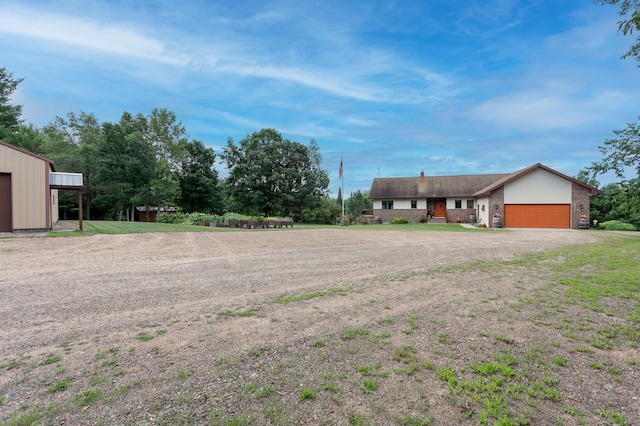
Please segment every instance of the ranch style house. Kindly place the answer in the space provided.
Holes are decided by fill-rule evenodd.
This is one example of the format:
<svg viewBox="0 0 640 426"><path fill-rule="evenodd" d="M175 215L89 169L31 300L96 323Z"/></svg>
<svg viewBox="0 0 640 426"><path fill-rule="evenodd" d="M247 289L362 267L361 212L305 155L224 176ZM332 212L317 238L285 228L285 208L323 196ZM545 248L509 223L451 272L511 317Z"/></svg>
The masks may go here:
<svg viewBox="0 0 640 426"><path fill-rule="evenodd" d="M502 217L501 226L508 228L558 228L577 229L581 218L588 217L590 209L590 196L601 192L597 189L539 163L509 174L494 174L435 176L425 176L423 171L419 177L374 178L369 194L373 202L373 215L384 223L398 216L417 223L422 217L431 222L469 222L475 214L476 222L491 227L493 216Z"/></svg>

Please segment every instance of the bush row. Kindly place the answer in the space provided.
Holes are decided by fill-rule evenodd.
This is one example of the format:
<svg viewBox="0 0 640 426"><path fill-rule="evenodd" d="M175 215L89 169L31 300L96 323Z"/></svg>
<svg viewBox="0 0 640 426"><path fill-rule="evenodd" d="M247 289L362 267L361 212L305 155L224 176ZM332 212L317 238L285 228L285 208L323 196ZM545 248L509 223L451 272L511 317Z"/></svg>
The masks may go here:
<svg viewBox="0 0 640 426"><path fill-rule="evenodd" d="M179 211L175 213L170 213L162 212L157 215L156 220L157 223L186 224L197 225L201 222L216 223L223 223L232 220L243 220L270 221L291 220L288 218L268 217L260 216L249 216L231 212L226 213L222 215L209 214L196 212L187 214Z"/></svg>

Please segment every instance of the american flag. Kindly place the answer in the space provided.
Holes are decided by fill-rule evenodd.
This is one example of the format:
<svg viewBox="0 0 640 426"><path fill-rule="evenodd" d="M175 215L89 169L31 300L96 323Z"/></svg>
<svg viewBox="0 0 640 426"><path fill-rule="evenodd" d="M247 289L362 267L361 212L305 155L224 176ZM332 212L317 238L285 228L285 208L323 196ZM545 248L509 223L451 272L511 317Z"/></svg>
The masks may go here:
<svg viewBox="0 0 640 426"><path fill-rule="evenodd" d="M343 166L342 159L339 167L339 178L342 178L343 176Z"/></svg>

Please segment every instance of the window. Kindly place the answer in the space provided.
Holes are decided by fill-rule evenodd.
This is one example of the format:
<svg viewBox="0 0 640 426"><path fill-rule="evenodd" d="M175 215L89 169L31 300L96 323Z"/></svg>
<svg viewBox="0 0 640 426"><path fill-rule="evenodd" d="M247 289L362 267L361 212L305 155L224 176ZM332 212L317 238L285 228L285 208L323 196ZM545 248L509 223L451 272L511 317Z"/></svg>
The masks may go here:
<svg viewBox="0 0 640 426"><path fill-rule="evenodd" d="M467 200L467 209L474 209L474 200Z"/></svg>
<svg viewBox="0 0 640 426"><path fill-rule="evenodd" d="M417 200L411 200L411 209L416 209L417 207Z"/></svg>
<svg viewBox="0 0 640 426"><path fill-rule="evenodd" d="M393 201L382 201L382 209L385 210L393 210Z"/></svg>
<svg viewBox="0 0 640 426"><path fill-rule="evenodd" d="M462 205L462 201L460 200L455 200L455 208L458 209L463 208L461 207Z"/></svg>

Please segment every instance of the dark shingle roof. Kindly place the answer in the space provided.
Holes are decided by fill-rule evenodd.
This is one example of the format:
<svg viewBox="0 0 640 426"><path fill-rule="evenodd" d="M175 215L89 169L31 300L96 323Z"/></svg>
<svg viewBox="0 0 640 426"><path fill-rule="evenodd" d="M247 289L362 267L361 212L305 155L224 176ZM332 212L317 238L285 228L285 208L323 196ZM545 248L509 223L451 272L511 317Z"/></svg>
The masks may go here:
<svg viewBox="0 0 640 426"><path fill-rule="evenodd" d="M368 196L375 199L388 198L443 198L448 197L465 196L470 197L475 193L509 174L485 174L483 175L434 176L415 177L405 178L375 178L373 182Z"/></svg>
<svg viewBox="0 0 640 426"><path fill-rule="evenodd" d="M428 176L397 178L374 178L369 194L369 198L376 199L442 198L453 197L474 197L490 195L490 193L508 183L538 168L554 174L589 189L592 194L599 194L600 190L538 163L510 174L490 174L443 176Z"/></svg>

